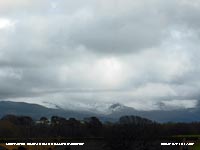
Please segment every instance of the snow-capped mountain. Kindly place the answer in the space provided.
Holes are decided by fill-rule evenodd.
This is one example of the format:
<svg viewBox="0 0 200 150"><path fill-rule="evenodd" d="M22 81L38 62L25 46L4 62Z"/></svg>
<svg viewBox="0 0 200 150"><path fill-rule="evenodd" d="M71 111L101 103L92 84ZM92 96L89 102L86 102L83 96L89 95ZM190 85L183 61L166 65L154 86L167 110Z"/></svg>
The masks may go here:
<svg viewBox="0 0 200 150"><path fill-rule="evenodd" d="M125 108L125 106L119 103L114 103L116 104L112 104L109 108L110 111L113 112L120 111Z"/></svg>
<svg viewBox="0 0 200 150"><path fill-rule="evenodd" d="M1 117L7 114L24 115L30 116L34 118L38 118L43 116L50 117L54 115L62 116L63 117L68 118L73 117L77 118L82 119L86 117L97 116L100 120L105 121L118 121L118 119L122 116L138 116L146 118L160 122L166 122L170 121L177 122L183 122L200 121L200 115L199 117L200 110L200 106L198 105L194 108L187 109L167 110L158 110L144 111L140 111L130 107L128 107L119 103L107 104L105 105L101 104L101 105L97 104L87 105L90 107L85 107L81 109L72 110L67 108L64 109L59 106L58 106L51 104L52 106L56 106L56 108L50 108L42 106L37 104L33 104L22 102L0 101L0 117ZM82 110L85 109L85 111Z"/></svg>
<svg viewBox="0 0 200 150"><path fill-rule="evenodd" d="M64 107L62 106L58 106L56 107L60 107L67 110L80 110L90 112L95 114L106 115L110 115L114 113L120 113L124 111L126 112L126 110L134 110L134 109L123 105L119 103L110 103L102 104L104 103L98 104L100 103L83 104L70 104L69 102L68 106Z"/></svg>

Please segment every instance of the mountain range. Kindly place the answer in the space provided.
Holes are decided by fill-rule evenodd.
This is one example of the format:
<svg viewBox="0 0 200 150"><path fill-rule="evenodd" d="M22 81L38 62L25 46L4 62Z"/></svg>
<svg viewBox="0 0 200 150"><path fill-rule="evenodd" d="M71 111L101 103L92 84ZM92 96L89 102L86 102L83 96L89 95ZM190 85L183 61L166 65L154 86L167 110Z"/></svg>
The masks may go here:
<svg viewBox="0 0 200 150"><path fill-rule="evenodd" d="M43 116L50 117L54 115L60 116L62 117L69 118L73 117L78 119L82 119L88 117L94 116L98 117L101 121L112 121L110 122L116 121L122 116L131 115L143 117L159 122L193 122L200 121L200 107L198 106L194 108L183 109L171 110L159 110L143 111L137 110L131 107L128 107L118 103L112 104L108 107L105 113L101 113L83 110L70 110L61 108L57 106L55 107L57 108L48 108L44 106L36 104L32 104L23 102L1 101L0 102L0 117L2 117L7 114L22 115L30 116L34 119L38 119Z"/></svg>
<svg viewBox="0 0 200 150"><path fill-rule="evenodd" d="M8 114L19 115L23 115L30 116L35 119L39 119L39 118L44 116L46 117L50 117L54 115L55 115L68 118L69 117L81 118L84 116L89 116L89 113L81 111L64 110L64 109L58 107L56 108L51 108L45 107L41 105L28 103L22 102L3 101L0 101L0 117L1 117Z"/></svg>

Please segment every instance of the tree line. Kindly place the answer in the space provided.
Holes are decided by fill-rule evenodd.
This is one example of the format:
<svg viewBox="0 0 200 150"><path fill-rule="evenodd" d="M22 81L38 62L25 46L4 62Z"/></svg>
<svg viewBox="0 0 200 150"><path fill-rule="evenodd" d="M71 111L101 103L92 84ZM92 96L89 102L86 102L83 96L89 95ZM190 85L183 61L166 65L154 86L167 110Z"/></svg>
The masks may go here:
<svg viewBox="0 0 200 150"><path fill-rule="evenodd" d="M130 149L134 144L138 145L143 146L150 141L158 141L165 138L170 137L174 135L187 135L200 134L200 122L184 123L158 123L145 118L142 118L138 116L123 116L119 118L118 122L113 123L111 122L102 122L96 117L92 117L86 118L82 120L78 120L74 118L66 118L57 116L53 116L49 119L45 117L41 117L38 121L33 120L30 116L23 116L7 115L2 117L0 121L0 137L3 139L39 139L76 138L92 138L96 139L100 138L106 141L107 145L112 149Z"/></svg>

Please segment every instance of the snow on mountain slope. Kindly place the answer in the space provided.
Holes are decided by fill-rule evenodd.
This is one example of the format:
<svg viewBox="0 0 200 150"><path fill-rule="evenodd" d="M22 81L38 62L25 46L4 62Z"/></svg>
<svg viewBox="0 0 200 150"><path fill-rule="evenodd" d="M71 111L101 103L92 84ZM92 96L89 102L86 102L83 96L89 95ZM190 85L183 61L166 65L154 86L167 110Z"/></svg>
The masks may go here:
<svg viewBox="0 0 200 150"><path fill-rule="evenodd" d="M99 103L83 104L79 103L77 104L76 102L76 105L71 103L67 103L69 104L66 106L58 106L56 107L61 107L62 109L71 110L80 110L94 113L96 114L109 115L113 113L120 113L125 111L125 113L127 109L130 110L135 110L134 108L128 107L123 105L119 103L112 103L102 104L104 103L100 104Z"/></svg>

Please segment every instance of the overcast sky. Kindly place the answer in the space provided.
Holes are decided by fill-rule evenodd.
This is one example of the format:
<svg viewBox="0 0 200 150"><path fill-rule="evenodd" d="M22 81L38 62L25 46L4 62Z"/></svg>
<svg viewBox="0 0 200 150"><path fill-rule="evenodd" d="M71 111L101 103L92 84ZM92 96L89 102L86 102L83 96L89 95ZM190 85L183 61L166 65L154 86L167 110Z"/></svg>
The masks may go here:
<svg viewBox="0 0 200 150"><path fill-rule="evenodd" d="M87 108L96 105L101 105L119 102L125 105L144 110L155 109L159 109L159 106L164 104L172 108L183 107L194 107L200 98L200 1L196 0L41 0L0 0L0 100L24 101L34 103L42 103L46 102L55 103L64 107L74 106Z"/></svg>

